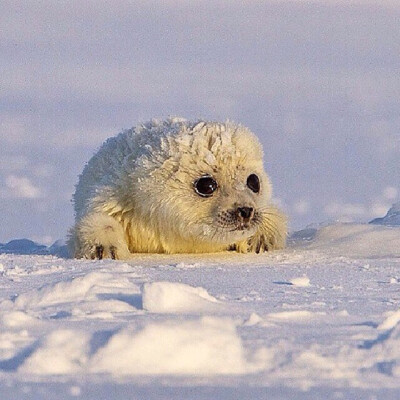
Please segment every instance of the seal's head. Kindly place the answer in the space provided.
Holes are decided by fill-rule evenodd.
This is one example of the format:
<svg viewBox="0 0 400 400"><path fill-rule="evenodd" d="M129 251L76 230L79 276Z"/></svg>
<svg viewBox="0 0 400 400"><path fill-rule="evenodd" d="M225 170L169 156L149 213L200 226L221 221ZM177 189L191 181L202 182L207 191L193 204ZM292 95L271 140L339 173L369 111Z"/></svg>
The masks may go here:
<svg viewBox="0 0 400 400"><path fill-rule="evenodd" d="M153 130L153 135L147 137L148 148L135 162L135 167L130 175L130 182L135 185L131 193L141 197L139 201L134 201L139 217L153 222L155 228L165 239L179 237L180 242L185 241L198 243L214 243L218 245L228 245L247 238L254 234L268 208L271 192L269 180L263 168L263 154L261 146L256 136L243 126L232 123L197 122L192 123L181 121L169 121L169 125ZM146 132L151 131L147 125Z"/></svg>

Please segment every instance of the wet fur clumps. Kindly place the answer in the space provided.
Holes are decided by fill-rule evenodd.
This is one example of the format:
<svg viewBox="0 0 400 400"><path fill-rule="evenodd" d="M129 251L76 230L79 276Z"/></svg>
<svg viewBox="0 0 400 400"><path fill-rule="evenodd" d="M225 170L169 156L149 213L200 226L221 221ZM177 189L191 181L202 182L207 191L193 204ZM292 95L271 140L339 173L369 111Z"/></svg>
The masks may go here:
<svg viewBox="0 0 400 400"><path fill-rule="evenodd" d="M88 163L80 176L74 196L75 214L75 224L70 233L69 246L74 257L93 259L130 259L137 253L205 253L227 251L259 253L283 248L286 240L286 217L271 202L271 185L263 167L263 151L255 135L243 126L229 122L188 121L181 119L170 119L163 121L153 121L124 132L113 138L108 139Z"/></svg>

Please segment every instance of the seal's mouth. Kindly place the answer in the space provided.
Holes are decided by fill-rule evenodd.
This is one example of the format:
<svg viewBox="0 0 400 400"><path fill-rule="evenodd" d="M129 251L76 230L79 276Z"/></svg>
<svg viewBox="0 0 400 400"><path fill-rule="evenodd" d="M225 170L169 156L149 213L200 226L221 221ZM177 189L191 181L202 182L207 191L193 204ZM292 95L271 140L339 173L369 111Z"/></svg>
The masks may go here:
<svg viewBox="0 0 400 400"><path fill-rule="evenodd" d="M252 233L256 230L259 224L259 220L251 220L253 221L243 223L243 222L235 224L233 225L235 226L224 227L223 229L226 233L233 234L240 234L241 237L243 234Z"/></svg>
<svg viewBox="0 0 400 400"><path fill-rule="evenodd" d="M224 230L226 232L241 232L241 233L254 230L258 226L260 222L260 215L252 208L241 207L234 210L226 210L221 212L217 215L216 222L220 229Z"/></svg>
<svg viewBox="0 0 400 400"><path fill-rule="evenodd" d="M239 223L237 227L233 230L240 231L244 231L253 228L255 224L253 223L247 222L245 223Z"/></svg>

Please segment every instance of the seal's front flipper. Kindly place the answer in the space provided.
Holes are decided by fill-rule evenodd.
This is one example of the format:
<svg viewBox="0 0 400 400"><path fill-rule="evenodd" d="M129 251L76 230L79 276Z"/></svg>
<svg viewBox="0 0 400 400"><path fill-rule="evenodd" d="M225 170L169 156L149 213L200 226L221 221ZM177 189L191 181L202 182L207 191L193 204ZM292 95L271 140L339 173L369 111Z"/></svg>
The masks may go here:
<svg viewBox="0 0 400 400"><path fill-rule="evenodd" d="M132 256L128 248L122 226L116 219L108 215L94 212L78 222L70 234L69 243L69 247L74 249L74 256L78 258L98 259L100 260L105 258L114 259L128 259Z"/></svg>
<svg viewBox="0 0 400 400"><path fill-rule="evenodd" d="M100 260L103 259L104 249L105 248L101 245L97 246L96 245L95 252L96 258Z"/></svg>

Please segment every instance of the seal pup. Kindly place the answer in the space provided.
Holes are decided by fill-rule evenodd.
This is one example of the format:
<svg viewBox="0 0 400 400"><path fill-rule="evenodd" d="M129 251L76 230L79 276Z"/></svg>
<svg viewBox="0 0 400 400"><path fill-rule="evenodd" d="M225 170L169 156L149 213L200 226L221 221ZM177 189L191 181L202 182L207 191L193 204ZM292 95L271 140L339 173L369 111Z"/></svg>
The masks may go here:
<svg viewBox="0 0 400 400"><path fill-rule="evenodd" d="M136 253L206 253L232 250L243 253L267 251L284 248L286 236L286 218L271 202L271 185L263 167L263 150L256 136L246 127L230 122L188 121L177 117L161 121L155 120L125 131L107 140L89 161L80 176L73 199L76 220L69 237L69 247L76 258L103 259L129 259Z"/></svg>

